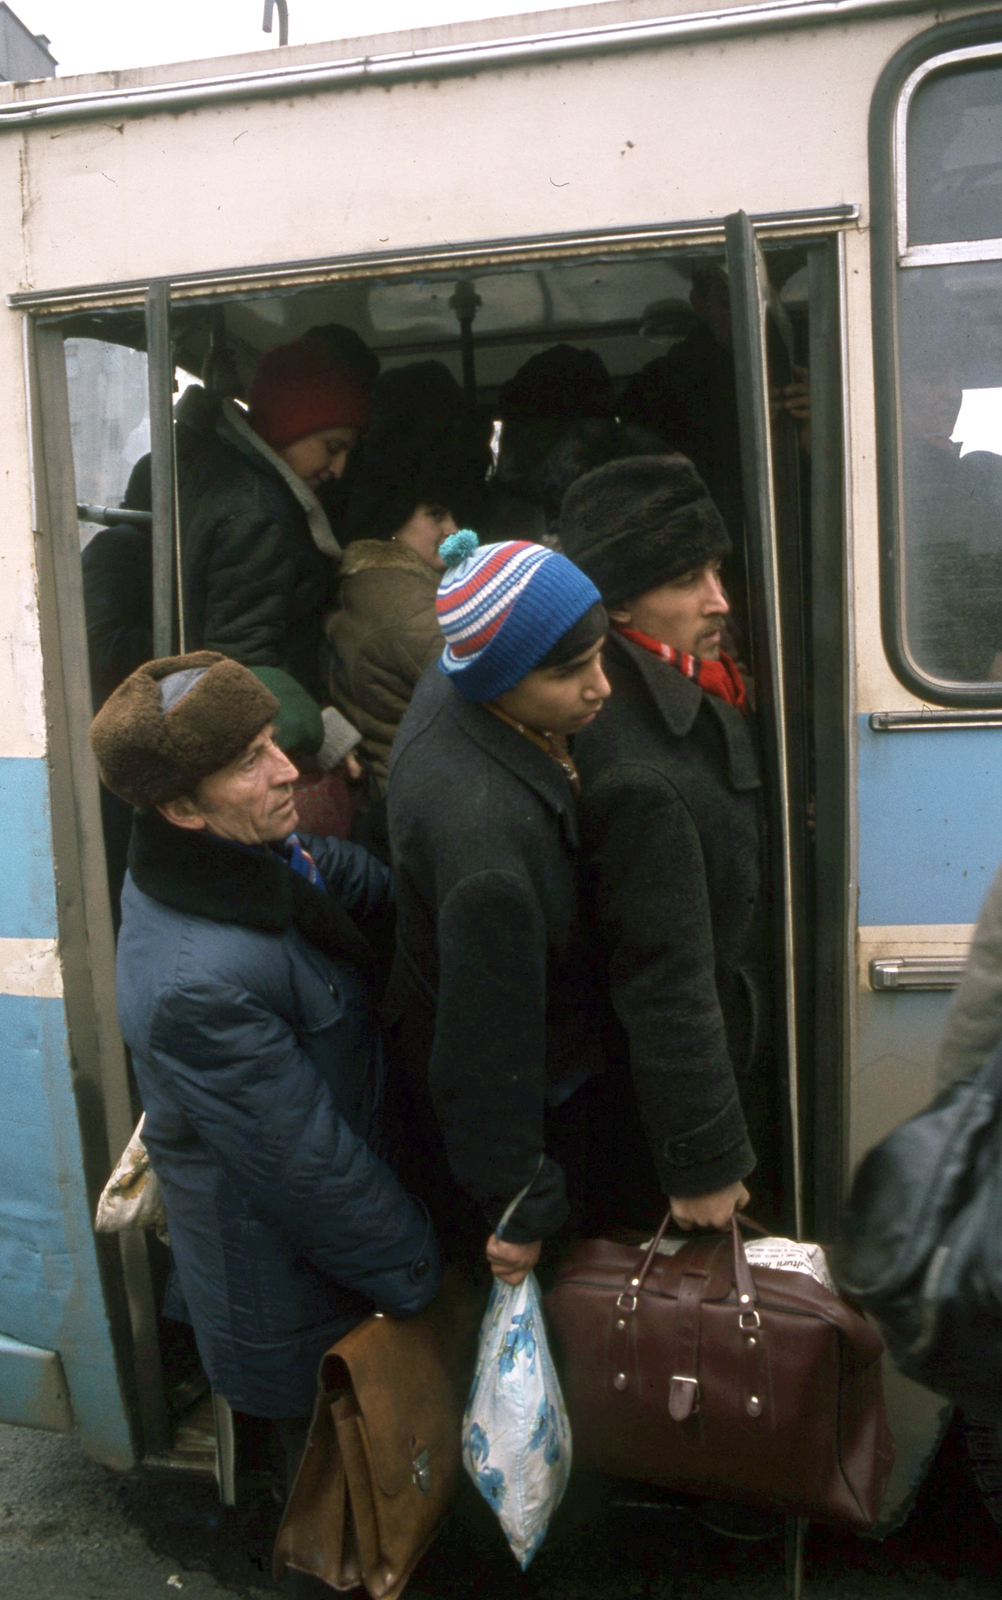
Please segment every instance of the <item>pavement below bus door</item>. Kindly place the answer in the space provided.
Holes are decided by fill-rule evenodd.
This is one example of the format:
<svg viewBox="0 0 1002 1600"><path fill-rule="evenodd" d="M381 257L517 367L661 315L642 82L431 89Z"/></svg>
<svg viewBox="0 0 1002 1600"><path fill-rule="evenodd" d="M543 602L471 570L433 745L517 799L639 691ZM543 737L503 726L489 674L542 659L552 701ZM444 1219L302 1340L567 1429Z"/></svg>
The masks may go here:
<svg viewBox="0 0 1002 1600"><path fill-rule="evenodd" d="M266 1478L256 1474L235 1510L221 1509L212 1480L164 1471L117 1476L87 1459L71 1437L0 1426L0 1593L4 1600L149 1600L183 1595L188 1600L265 1600L281 1592L269 1577L270 1550L279 1512ZM638 1505L646 1491L631 1485L610 1486L576 1479L545 1545L525 1576L519 1573L486 1506L470 1490L411 1580L407 1600L634 1600L681 1600L694 1595L709 1600L775 1600L785 1594L783 1541L739 1542L711 1534L689 1515L657 1504ZM1002 1568L1002 1540L974 1484L962 1435L952 1427L905 1525L880 1544L811 1528L807 1540L804 1600L996 1600Z"/></svg>

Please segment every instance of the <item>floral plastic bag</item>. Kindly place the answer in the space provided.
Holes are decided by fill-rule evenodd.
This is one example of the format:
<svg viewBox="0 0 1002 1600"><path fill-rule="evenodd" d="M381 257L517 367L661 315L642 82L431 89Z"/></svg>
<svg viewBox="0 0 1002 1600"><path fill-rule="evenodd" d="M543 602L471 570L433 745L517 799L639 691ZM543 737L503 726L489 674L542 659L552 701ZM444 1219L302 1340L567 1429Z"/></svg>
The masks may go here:
<svg viewBox="0 0 1002 1600"><path fill-rule="evenodd" d="M141 1137L145 1119L144 1112L99 1199L95 1219L95 1231L109 1233L154 1228L163 1242L168 1243L165 1212L158 1182Z"/></svg>
<svg viewBox="0 0 1002 1600"><path fill-rule="evenodd" d="M519 1565L525 1570L543 1541L549 1524L565 1492L571 1466L572 1450L569 1420L548 1344L537 1280L531 1272L518 1287L495 1281L480 1332L477 1364L463 1420L463 1463L478 1489L495 1511ZM499 1238L514 1204L497 1229Z"/></svg>

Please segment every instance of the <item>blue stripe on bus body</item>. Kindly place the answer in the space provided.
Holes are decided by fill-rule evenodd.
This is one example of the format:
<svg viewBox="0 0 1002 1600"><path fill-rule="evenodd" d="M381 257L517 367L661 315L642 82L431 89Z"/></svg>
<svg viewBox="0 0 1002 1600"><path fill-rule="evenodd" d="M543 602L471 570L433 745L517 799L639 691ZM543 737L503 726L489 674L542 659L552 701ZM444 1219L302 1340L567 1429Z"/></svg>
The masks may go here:
<svg viewBox="0 0 1002 1600"><path fill-rule="evenodd" d="M975 923L982 900L1002 858L1002 730L986 728L873 732L865 715L859 717L858 773L859 925Z"/></svg>
<svg viewBox="0 0 1002 1600"><path fill-rule="evenodd" d="M82 1442L90 1453L110 1466L130 1467L134 1459L103 1294L87 1193L62 1001L0 993L0 1095L4 1109L0 1122L0 1333L23 1344L59 1353ZM0 1389L0 1420L24 1420L7 1416Z"/></svg>
<svg viewBox="0 0 1002 1600"><path fill-rule="evenodd" d="M44 758L4 757L0 759L0 850L2 854L2 884L0 888L0 938L56 938L57 924L49 799L49 768Z"/></svg>

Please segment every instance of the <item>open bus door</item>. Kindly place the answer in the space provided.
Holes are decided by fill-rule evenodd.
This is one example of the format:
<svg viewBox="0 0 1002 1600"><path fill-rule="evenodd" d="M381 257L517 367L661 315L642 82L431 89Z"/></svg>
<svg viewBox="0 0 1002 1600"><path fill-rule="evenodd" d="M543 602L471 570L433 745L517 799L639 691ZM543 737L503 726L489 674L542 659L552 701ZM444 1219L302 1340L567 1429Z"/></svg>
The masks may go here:
<svg viewBox="0 0 1002 1600"><path fill-rule="evenodd" d="M849 1173L856 972L857 875L853 844L855 717L850 645L851 571L844 478L844 353L840 336L843 263L837 251L821 243L808 248L810 447L805 452L795 421L781 403L783 389L797 378L791 329L748 216L740 212L725 219L747 541L748 600L767 792L774 919L774 961L783 1041L787 1123L786 1221L827 1243L837 1236ZM909 1510L949 1418L941 1399L902 1377L885 1357L883 1383L898 1456L881 1510L884 1529L896 1526Z"/></svg>
<svg viewBox="0 0 1002 1600"><path fill-rule="evenodd" d="M751 622L753 662L765 769L772 910L774 991L779 1002L776 1023L777 1067L785 1081L784 1217L799 1237L804 1232L802 1049L807 1025L805 972L810 908L807 877L807 822L810 794L805 751L806 662L802 604L804 583L796 427L790 414L777 405L777 392L794 381L793 338L788 319L770 284L766 264L747 215L738 213L725 222L746 527L747 613Z"/></svg>

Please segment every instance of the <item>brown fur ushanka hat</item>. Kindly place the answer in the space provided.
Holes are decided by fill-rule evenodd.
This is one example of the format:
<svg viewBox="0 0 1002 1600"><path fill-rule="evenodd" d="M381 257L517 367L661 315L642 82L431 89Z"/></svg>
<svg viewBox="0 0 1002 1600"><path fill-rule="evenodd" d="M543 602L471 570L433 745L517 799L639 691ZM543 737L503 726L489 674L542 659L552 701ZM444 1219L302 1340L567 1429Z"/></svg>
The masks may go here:
<svg viewBox="0 0 1002 1600"><path fill-rule="evenodd" d="M202 650L145 663L119 686L100 709L91 726L90 739L103 782L113 793L137 808L148 809L194 791L201 780L229 764L279 711L279 701L249 669L217 652Z"/></svg>

